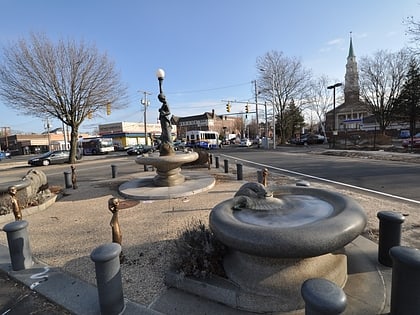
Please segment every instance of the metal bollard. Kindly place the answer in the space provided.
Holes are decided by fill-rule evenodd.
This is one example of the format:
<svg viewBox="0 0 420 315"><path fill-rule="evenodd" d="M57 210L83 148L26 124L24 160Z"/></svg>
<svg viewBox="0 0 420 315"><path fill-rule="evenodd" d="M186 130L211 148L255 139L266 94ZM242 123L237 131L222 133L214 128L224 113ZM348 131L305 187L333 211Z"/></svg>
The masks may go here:
<svg viewBox="0 0 420 315"><path fill-rule="evenodd" d="M263 178L263 171L261 170L257 170L257 182L262 184Z"/></svg>
<svg viewBox="0 0 420 315"><path fill-rule="evenodd" d="M392 268L392 277L390 311L390 315L401 315L418 314L420 309L420 250L402 246L396 246L390 249L390 254L393 263Z"/></svg>
<svg viewBox="0 0 420 315"><path fill-rule="evenodd" d="M228 173L229 171L229 162L226 158L224 161L224 173Z"/></svg>
<svg viewBox="0 0 420 315"><path fill-rule="evenodd" d="M211 166L213 163L213 155L211 154L209 154L209 162Z"/></svg>
<svg viewBox="0 0 420 315"><path fill-rule="evenodd" d="M24 220L16 221L7 224L3 227L3 231L7 232L7 238L12 267L13 271L18 271L32 267L33 263L32 256L30 248L28 235L27 230L28 222Z"/></svg>
<svg viewBox="0 0 420 315"><path fill-rule="evenodd" d="M320 278L307 279L302 285L301 290L302 296L305 302L305 315L336 315L341 314L344 312L347 305L347 297L342 289L334 283L328 280Z"/></svg>
<svg viewBox="0 0 420 315"><path fill-rule="evenodd" d="M219 156L216 156L215 159L215 167L218 168L220 167L219 162Z"/></svg>
<svg viewBox="0 0 420 315"><path fill-rule="evenodd" d="M243 165L241 164L236 164L237 168L237 180L243 180Z"/></svg>
<svg viewBox="0 0 420 315"><path fill-rule="evenodd" d="M117 177L118 169L117 165L111 165L112 178L116 178Z"/></svg>
<svg viewBox="0 0 420 315"><path fill-rule="evenodd" d="M65 188L71 188L73 187L71 179L71 173L67 171L64 172Z"/></svg>
<svg viewBox="0 0 420 315"><path fill-rule="evenodd" d="M148 171L148 167L145 163L144 165L144 172L147 172Z"/></svg>
<svg viewBox="0 0 420 315"><path fill-rule="evenodd" d="M122 314L125 308L125 305L122 286L122 282L119 257L121 250L121 246L117 243L108 243L100 246L94 249L91 254L91 260L95 262L95 267L100 309L101 315L107 315Z"/></svg>
<svg viewBox="0 0 420 315"><path fill-rule="evenodd" d="M404 221L404 217L402 214L391 211L380 211L377 215L380 221L379 224L378 256L378 261L385 266L392 267L392 260L389 254L390 249L395 246L399 246L401 241L401 225Z"/></svg>

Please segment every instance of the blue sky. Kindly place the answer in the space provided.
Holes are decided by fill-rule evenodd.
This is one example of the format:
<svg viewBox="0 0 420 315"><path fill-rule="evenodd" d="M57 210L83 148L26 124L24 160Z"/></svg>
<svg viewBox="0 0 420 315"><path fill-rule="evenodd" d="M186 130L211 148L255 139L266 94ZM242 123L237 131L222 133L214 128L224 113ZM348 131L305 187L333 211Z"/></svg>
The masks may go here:
<svg viewBox="0 0 420 315"><path fill-rule="evenodd" d="M166 71L164 89L172 114L179 116L195 115L214 109L217 114L225 113L225 103L221 100L232 99L243 101L254 99L252 81L257 78L256 59L271 51L281 51L287 56L300 58L304 66L312 71L315 76L327 75L333 81L344 81L345 67L351 31L356 57L368 56L381 49L395 51L409 44L409 37L405 35L406 27L402 22L409 15L420 21L420 0L355 0L351 1L309 0L162 0L158 1L150 0L74 0L70 1L58 0L0 0L0 46L6 45L33 32L45 33L51 40L70 38L95 44L100 52L106 52L115 63L123 82L127 84L130 103L127 108L84 122L80 131L91 131L96 124L120 121L143 121L143 108L140 103L143 94L139 91L151 91L147 122L155 124L160 104L157 99L158 83L155 74L158 67ZM38 118L20 115L0 100L0 127L10 127L14 130L29 132L44 132L44 122ZM233 104L232 112L243 112L243 105ZM52 121L53 128L62 126L58 121Z"/></svg>

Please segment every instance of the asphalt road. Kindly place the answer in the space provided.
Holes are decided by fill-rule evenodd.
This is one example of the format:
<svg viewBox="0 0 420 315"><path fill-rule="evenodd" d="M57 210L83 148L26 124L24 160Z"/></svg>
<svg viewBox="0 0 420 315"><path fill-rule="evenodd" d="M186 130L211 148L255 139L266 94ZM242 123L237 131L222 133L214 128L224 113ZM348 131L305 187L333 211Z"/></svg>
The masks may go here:
<svg viewBox="0 0 420 315"><path fill-rule="evenodd" d="M420 202L420 191L418 185L418 178L420 178L420 164L410 163L405 162L355 158L316 154L325 149L321 146L308 149L302 146L278 147L276 151L259 149L255 147L248 148L233 146L226 146L222 149L213 151L217 155L224 155L238 161L258 167L268 167L270 171L282 173L310 181L326 181L337 185L342 184L358 187ZM124 152L116 152L105 156L92 156L84 157L82 161L76 165L76 172L79 180L103 179L111 177L111 165L116 165L119 175L131 174L143 170L143 166L135 163L135 156L129 156ZM47 174L50 185L64 185L64 172L69 172L71 167L67 164L38 167ZM1 171L2 177L9 176L20 176L30 169L27 166ZM24 157L19 159L28 159Z"/></svg>
<svg viewBox="0 0 420 315"><path fill-rule="evenodd" d="M240 159L244 163L248 161L257 165L264 166L269 166L271 171L287 174L300 178L313 181L320 180L325 180L350 185L418 201L420 202L420 192L418 184L418 180L420 177L420 164L392 161L343 157L317 154L302 147L280 148L275 151L269 151L253 148L237 148L229 150L223 150L223 153L232 158Z"/></svg>

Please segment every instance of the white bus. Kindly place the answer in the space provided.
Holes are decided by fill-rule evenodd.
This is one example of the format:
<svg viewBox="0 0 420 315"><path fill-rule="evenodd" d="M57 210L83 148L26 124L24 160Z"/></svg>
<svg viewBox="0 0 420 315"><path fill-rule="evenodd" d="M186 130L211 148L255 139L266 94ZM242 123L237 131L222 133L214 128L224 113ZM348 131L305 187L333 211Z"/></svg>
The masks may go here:
<svg viewBox="0 0 420 315"><path fill-rule="evenodd" d="M206 131L192 130L186 132L186 146L190 147L208 149L214 149L219 147L220 143L219 137L219 133L214 131Z"/></svg>
<svg viewBox="0 0 420 315"><path fill-rule="evenodd" d="M82 150L82 154L85 155L108 154L106 153L113 152L114 150L113 142L112 138L108 138L97 137L93 138L87 138L79 139L78 147Z"/></svg>

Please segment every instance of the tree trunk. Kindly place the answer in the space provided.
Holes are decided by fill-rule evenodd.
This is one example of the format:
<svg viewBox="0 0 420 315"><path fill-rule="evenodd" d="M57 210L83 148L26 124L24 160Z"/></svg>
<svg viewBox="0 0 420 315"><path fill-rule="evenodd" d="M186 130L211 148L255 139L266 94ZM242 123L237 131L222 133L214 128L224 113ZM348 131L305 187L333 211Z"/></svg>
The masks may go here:
<svg viewBox="0 0 420 315"><path fill-rule="evenodd" d="M72 164L76 163L76 159L80 159L81 157L81 152L79 152L79 149L77 144L78 140L78 128L73 126L69 126L71 127L70 140L70 154L69 163Z"/></svg>

